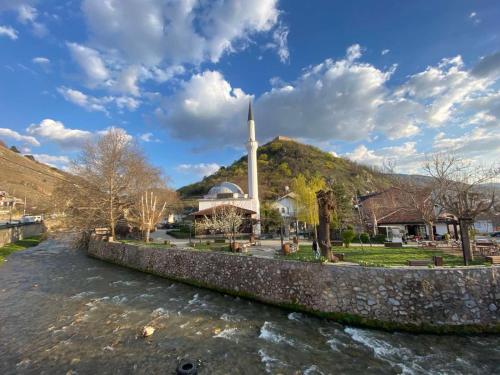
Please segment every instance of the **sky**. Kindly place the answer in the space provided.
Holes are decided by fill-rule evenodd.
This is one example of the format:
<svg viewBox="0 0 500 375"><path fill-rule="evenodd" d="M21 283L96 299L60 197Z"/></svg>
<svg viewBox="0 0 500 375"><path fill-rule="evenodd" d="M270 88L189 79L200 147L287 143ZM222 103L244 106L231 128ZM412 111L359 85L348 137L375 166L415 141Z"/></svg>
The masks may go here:
<svg viewBox="0 0 500 375"><path fill-rule="evenodd" d="M476 163L488 164L500 161L500 3L495 0L378 1L226 0L0 0L0 139L41 161L65 169L86 142L94 140L111 127L123 128L144 150L152 164L160 166L175 188L194 182L245 155L247 103L253 101L258 141L262 144L281 134L360 163L379 166L390 160L400 172L416 173L427 156L435 152L454 152Z"/></svg>

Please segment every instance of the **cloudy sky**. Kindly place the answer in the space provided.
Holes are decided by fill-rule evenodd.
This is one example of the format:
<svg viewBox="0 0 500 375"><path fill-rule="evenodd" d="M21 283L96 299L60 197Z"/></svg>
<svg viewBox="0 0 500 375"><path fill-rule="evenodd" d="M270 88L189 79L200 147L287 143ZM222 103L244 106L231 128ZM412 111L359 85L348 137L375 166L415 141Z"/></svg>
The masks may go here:
<svg viewBox="0 0 500 375"><path fill-rule="evenodd" d="M225 0L0 0L0 139L54 166L65 167L84 142L92 140L111 126L124 128L144 149L152 162L162 167L176 188L194 181L243 155L248 101L254 101L258 141L263 143L278 135L287 135L318 146L326 151L376 166L391 158L402 172L415 172L427 153L452 150L484 163L500 160L500 8L496 0L377 1Z"/></svg>

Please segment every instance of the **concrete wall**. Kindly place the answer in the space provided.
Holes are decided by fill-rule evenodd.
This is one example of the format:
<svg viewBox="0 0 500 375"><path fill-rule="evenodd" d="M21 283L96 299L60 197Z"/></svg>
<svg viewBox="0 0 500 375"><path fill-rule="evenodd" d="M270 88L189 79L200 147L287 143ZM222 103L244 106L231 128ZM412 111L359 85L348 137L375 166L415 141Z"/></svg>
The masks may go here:
<svg viewBox="0 0 500 375"><path fill-rule="evenodd" d="M26 238L42 234L44 231L44 225L39 223L35 223L33 224L29 224L6 228L0 228L0 246Z"/></svg>
<svg viewBox="0 0 500 375"><path fill-rule="evenodd" d="M352 324L358 324L389 329L436 332L500 332L500 267L434 268L377 268L342 265L332 265L262 258L226 253L185 249L169 249L147 248L117 243L108 243L94 240L89 245L88 254L100 259L157 275L273 304L314 313Z"/></svg>

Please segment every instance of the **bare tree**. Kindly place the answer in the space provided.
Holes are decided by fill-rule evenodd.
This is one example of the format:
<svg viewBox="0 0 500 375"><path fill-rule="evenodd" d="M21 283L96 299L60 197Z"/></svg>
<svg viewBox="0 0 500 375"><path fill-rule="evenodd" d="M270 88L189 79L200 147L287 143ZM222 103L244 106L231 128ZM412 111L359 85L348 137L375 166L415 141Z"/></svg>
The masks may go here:
<svg viewBox="0 0 500 375"><path fill-rule="evenodd" d="M126 216L128 220L137 225L143 234L146 243L150 242L150 234L152 229L155 228L161 219L165 210L167 202L163 201L163 205L158 204L158 199L152 191L143 193L139 202L128 211Z"/></svg>
<svg viewBox="0 0 500 375"><path fill-rule="evenodd" d="M434 187L434 194L437 202L444 210L456 216L459 221L464 259L466 266L473 258L470 242L469 230L476 217L482 213L490 211L495 206L495 190L485 188L484 184L494 181L500 176L500 168L497 166L487 168L475 165L455 155L445 154L435 154L425 164L425 169L429 176L433 177Z"/></svg>
<svg viewBox="0 0 500 375"><path fill-rule="evenodd" d="M70 221L71 228L87 231L99 226L105 226L110 228L114 238L117 221L125 216L125 211L131 207L141 193L149 189L164 187L165 183L159 170L150 165L142 153L123 130L112 128L94 142L90 142L85 145L80 155L73 163L72 171L74 175L73 181L62 183L57 189L56 194L61 200L60 205Z"/></svg>
<svg viewBox="0 0 500 375"><path fill-rule="evenodd" d="M236 235L244 221L243 213L239 208L229 204L225 204L214 208L213 207L211 216L204 216L201 222L197 223L197 229L202 230L206 230L214 234L221 233L228 237L232 248L234 247Z"/></svg>

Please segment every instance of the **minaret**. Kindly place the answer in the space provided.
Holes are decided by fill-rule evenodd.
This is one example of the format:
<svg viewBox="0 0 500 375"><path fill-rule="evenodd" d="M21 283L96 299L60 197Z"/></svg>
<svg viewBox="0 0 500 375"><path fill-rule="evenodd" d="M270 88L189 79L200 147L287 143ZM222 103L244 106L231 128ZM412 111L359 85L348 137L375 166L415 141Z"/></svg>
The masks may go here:
<svg viewBox="0 0 500 375"><path fill-rule="evenodd" d="M247 144L248 158L248 192L249 198L253 199L253 206L255 211L257 212L256 219L260 222L260 206L258 190L258 183L257 160L257 152L258 144L255 138L255 126L252 109L251 102L249 103L248 118L248 140ZM260 223L255 226L254 234L260 235Z"/></svg>

